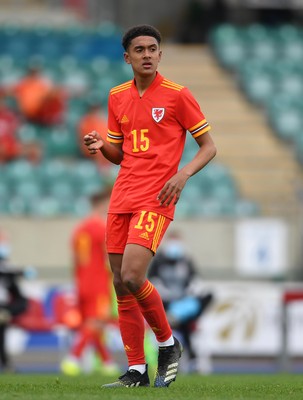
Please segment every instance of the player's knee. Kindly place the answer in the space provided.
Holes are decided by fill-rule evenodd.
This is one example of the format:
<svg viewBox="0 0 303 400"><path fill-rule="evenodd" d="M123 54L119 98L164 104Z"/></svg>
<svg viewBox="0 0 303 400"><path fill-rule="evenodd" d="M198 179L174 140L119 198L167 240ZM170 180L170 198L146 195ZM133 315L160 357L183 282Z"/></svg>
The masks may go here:
<svg viewBox="0 0 303 400"><path fill-rule="evenodd" d="M125 271L122 275L122 280L123 284L127 287L130 292L133 293L137 292L140 288L142 286L143 282L141 278L136 272L132 271Z"/></svg>
<svg viewBox="0 0 303 400"><path fill-rule="evenodd" d="M116 273L113 278L113 283L116 293L119 294L124 291L125 291L125 287L123 283L120 275L116 275Z"/></svg>

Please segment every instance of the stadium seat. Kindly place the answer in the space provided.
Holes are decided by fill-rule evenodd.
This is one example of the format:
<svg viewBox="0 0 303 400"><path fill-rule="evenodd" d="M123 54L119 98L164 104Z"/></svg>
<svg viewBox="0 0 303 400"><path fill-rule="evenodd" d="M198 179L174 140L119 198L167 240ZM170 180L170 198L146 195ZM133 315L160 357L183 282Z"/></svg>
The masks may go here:
<svg viewBox="0 0 303 400"><path fill-rule="evenodd" d="M51 217L55 217L61 214L62 212L62 208L59 200L55 198L51 197L44 196L39 198L35 199L29 204L28 208L28 212L31 216L38 217L48 218Z"/></svg>
<svg viewBox="0 0 303 400"><path fill-rule="evenodd" d="M282 59L291 60L289 61L302 63L303 61L303 48L302 39L297 38L293 41L288 42L284 44L281 48L280 52Z"/></svg>
<svg viewBox="0 0 303 400"><path fill-rule="evenodd" d="M0 177L0 198L3 199L7 200L9 197L11 193L9 186L5 180L2 180Z"/></svg>
<svg viewBox="0 0 303 400"><path fill-rule="evenodd" d="M280 77L278 84L278 93L279 91L287 95L294 96L298 96L303 94L303 77L298 74L293 73L291 74L286 74L282 77Z"/></svg>
<svg viewBox="0 0 303 400"><path fill-rule="evenodd" d="M41 130L38 126L31 124L27 123L23 123L20 127L18 131L18 136L20 140L24 143L26 143L34 141L42 141Z"/></svg>
<svg viewBox="0 0 303 400"><path fill-rule="evenodd" d="M80 119L85 113L87 110L87 98L82 98L77 97L69 99L68 106L66 114L66 123L68 127L76 127L76 126Z"/></svg>
<svg viewBox="0 0 303 400"><path fill-rule="evenodd" d="M297 136L302 134L303 130L303 121L302 112L298 110L294 109L287 109L281 114L272 114L270 117L270 124L274 129L278 137L286 141L294 141Z"/></svg>
<svg viewBox="0 0 303 400"><path fill-rule="evenodd" d="M87 197L77 197L70 205L70 207L69 212L74 215L80 217L87 215L90 210L90 204Z"/></svg>
<svg viewBox="0 0 303 400"><path fill-rule="evenodd" d="M48 195L57 199L60 201L63 200L72 200L74 197L75 192L74 187L71 180L67 179L63 180L61 180L52 182L49 186L47 192Z"/></svg>
<svg viewBox="0 0 303 400"><path fill-rule="evenodd" d="M5 43L5 49L13 58L17 60L20 59L27 59L30 55L30 42L25 34L25 32L20 32L20 35L19 33L13 34L7 37L7 39Z"/></svg>
<svg viewBox="0 0 303 400"><path fill-rule="evenodd" d="M23 69L15 65L12 65L12 67L3 72L2 73L0 77L0 82L1 86L10 86L16 84L20 79L23 75L24 73Z"/></svg>
<svg viewBox="0 0 303 400"><path fill-rule="evenodd" d="M264 73L257 74L253 74L245 80L242 84L244 90L249 100L257 104L262 104L267 102L269 98L271 98L274 92L275 84L273 78L270 74Z"/></svg>
<svg viewBox="0 0 303 400"><path fill-rule="evenodd" d="M265 39L255 42L249 49L249 53L252 58L260 60L260 61L273 62L276 58L278 54L278 49L277 45L273 40L269 39Z"/></svg>
<svg viewBox="0 0 303 400"><path fill-rule="evenodd" d="M48 185L54 182L67 179L65 178L69 176L70 176L71 173L69 164L68 164L62 160L54 158L54 159L45 160L39 167L38 172L41 182L42 182L46 185Z"/></svg>
<svg viewBox="0 0 303 400"><path fill-rule="evenodd" d="M86 72L86 71L81 68L74 68L72 72L68 71L64 72L63 73L61 77L61 82L60 82L62 85L73 93L78 92L84 92L90 89L91 83L90 77L89 76Z"/></svg>
<svg viewBox="0 0 303 400"><path fill-rule="evenodd" d="M90 181L96 179L100 177L100 173L97 166L93 161L89 160L80 160L73 165L73 170L72 170L75 181L76 182L80 184L86 181Z"/></svg>
<svg viewBox="0 0 303 400"><path fill-rule="evenodd" d="M40 197L42 194L42 188L39 183L35 180L29 180L22 182L18 182L15 186L13 191L16 196L21 198L28 202Z"/></svg>
<svg viewBox="0 0 303 400"><path fill-rule="evenodd" d="M10 188L8 186L5 180L2 180L0 177L0 214L4 214L8 213L8 204L11 194ZM0 175L2 171L2 168L0 168Z"/></svg>
<svg viewBox="0 0 303 400"><path fill-rule="evenodd" d="M74 158L79 155L79 151L77 138L75 133L71 130L66 127L59 127L57 128L53 128L48 136L44 140L46 155L51 158L52 157L69 157Z"/></svg>
<svg viewBox="0 0 303 400"><path fill-rule="evenodd" d="M27 214L28 210L28 202L23 198L19 196L12 196L14 197L10 197L9 202L7 205L7 213L12 216L22 216Z"/></svg>
<svg viewBox="0 0 303 400"><path fill-rule="evenodd" d="M31 162L21 159L10 163L6 165L6 172L7 180L9 184L16 184L20 182L31 181L35 179L37 170Z"/></svg>
<svg viewBox="0 0 303 400"><path fill-rule="evenodd" d="M233 69L243 61L245 60L246 53L245 51L245 47L241 40L235 40L234 42L228 43L223 43L217 46L216 51L219 60L224 67Z"/></svg>

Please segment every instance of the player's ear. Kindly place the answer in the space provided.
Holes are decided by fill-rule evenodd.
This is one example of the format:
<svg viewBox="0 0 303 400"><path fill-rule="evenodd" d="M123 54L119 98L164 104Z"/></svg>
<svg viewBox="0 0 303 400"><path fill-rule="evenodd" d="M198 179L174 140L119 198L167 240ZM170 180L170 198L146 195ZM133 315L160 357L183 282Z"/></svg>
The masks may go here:
<svg viewBox="0 0 303 400"><path fill-rule="evenodd" d="M124 54L124 59L127 64L131 64L129 57L129 56L128 52L124 52L123 56Z"/></svg>
<svg viewBox="0 0 303 400"><path fill-rule="evenodd" d="M159 53L159 63L161 60L162 54L162 50L160 50Z"/></svg>

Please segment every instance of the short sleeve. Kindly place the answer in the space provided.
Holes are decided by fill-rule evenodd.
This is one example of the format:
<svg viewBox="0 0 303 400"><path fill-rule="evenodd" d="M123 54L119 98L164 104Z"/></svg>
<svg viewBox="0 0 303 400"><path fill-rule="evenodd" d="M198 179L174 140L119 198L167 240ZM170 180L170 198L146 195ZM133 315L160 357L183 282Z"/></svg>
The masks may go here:
<svg viewBox="0 0 303 400"><path fill-rule="evenodd" d="M110 94L109 96L108 105L108 126L107 141L111 142L112 143L122 143L123 141L123 135L121 131L120 124L115 114L114 100L114 96Z"/></svg>
<svg viewBox="0 0 303 400"><path fill-rule="evenodd" d="M195 138L210 130L210 126L201 110L199 105L191 93L187 88L183 88L180 93L176 108L176 117L179 122L185 129L189 131L194 138Z"/></svg>

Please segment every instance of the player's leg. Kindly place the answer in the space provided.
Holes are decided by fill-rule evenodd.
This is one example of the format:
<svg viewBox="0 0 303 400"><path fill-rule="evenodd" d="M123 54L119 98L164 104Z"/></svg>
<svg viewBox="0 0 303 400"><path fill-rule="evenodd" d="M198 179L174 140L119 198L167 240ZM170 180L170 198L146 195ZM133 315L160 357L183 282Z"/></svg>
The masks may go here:
<svg viewBox="0 0 303 400"><path fill-rule="evenodd" d="M146 277L148 267L151 261L153 254L151 250L140 245L136 244L127 244L123 258L121 274L121 278L124 285L135 298L145 319L155 334L157 339L160 343L168 341L171 337L171 344L173 344L171 329L167 320L162 300L157 290Z"/></svg>
<svg viewBox="0 0 303 400"><path fill-rule="evenodd" d="M140 245L134 244L127 244L123 258L121 274L122 281L136 299L142 313L145 319L155 334L159 345L158 366L155 381L155 386L160 387L165 387L175 380L178 369L179 361L182 351L181 345L176 338L172 337L172 332L167 319L162 300L157 290L146 278L147 270L153 255L151 250Z"/></svg>
<svg viewBox="0 0 303 400"><path fill-rule="evenodd" d="M172 336L171 330L168 324L161 299L157 291L146 278L146 273L150 262L169 224L169 220L164 217L153 212L142 211L130 216L108 215L107 244L111 266L114 276L114 286L117 294L120 329L130 366L129 371L110 387L148 385L147 371L143 372L145 367L144 346L144 323L141 312L154 331L159 340L159 347L158 370L156 377L155 386L167 386L175 379L179 360L181 353L181 345Z"/></svg>
<svg viewBox="0 0 303 400"><path fill-rule="evenodd" d="M142 313L156 336L159 345L158 368L155 381L155 386L168 386L176 377L177 372L182 349L181 345L172 335L171 329L168 323L164 309L162 300L157 290L146 278L147 272L150 262L160 243L169 225L170 220L160 214L150 211L142 210L132 215L129 227L128 239L123 258L121 274L123 282L133 294L136 298Z"/></svg>
<svg viewBox="0 0 303 400"><path fill-rule="evenodd" d="M120 332L128 362L128 370L124 375L120 376L118 380L109 384L103 386L106 387L119 387L123 386L128 387L149 386L149 379L146 364L144 350L144 338L145 324L139 307L135 298L121 280L122 257L123 258L121 254L115 254L111 253L109 256L110 263L113 274L115 292L117 297L118 317Z"/></svg>
<svg viewBox="0 0 303 400"><path fill-rule="evenodd" d="M118 374L120 370L118 366L114 361L110 351L109 350L106 343L106 339L104 329L104 323L99 320L95 319L91 321L90 327L91 329L91 343L96 353L98 363L95 366L95 370L99 371L103 374L108 375L113 375Z"/></svg>
<svg viewBox="0 0 303 400"><path fill-rule="evenodd" d="M74 376L79 375L82 371L81 364L81 360L83 353L87 346L91 344L92 340L92 331L90 327L90 316L94 315L95 309L94 311L95 306L94 302L91 301L91 299L84 296L78 296L77 303L78 301L78 310L80 314L81 318L81 324L78 328L73 339L69 353L61 362L60 367L63 373L67 375Z"/></svg>
<svg viewBox="0 0 303 400"><path fill-rule="evenodd" d="M144 352L144 339L145 323L139 307L135 298L121 280L121 274L123 255L128 235L129 223L132 215L127 214L117 215L109 213L107 221L107 248L111 269L113 273L113 282L117 300L119 326L122 339L129 366L127 373L123 375L115 382L104 387L139 386L149 386L149 380L146 368L146 364Z"/></svg>

